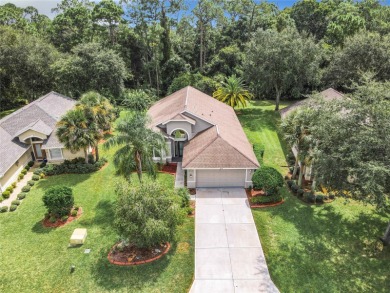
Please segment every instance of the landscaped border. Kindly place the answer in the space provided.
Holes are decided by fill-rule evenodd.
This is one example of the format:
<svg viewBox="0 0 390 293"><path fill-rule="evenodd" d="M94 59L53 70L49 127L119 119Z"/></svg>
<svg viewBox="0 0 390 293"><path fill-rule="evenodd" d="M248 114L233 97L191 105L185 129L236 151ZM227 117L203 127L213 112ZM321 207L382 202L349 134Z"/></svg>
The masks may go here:
<svg viewBox="0 0 390 293"><path fill-rule="evenodd" d="M251 208L255 209L260 208L264 208L277 206L283 204L285 202L283 198L281 201L275 203L259 204L253 204L250 199L251 199L252 195L252 190L248 189L245 189L247 197L250 207Z"/></svg>
<svg viewBox="0 0 390 293"><path fill-rule="evenodd" d="M160 254L150 259L138 261L127 263L112 260L111 257L112 254L114 250L119 243L115 244L110 251L107 257L108 261L112 264L114 265L125 266L131 266L140 265L152 262L159 259L168 253L171 247L170 243L168 241L166 244L167 248Z"/></svg>
<svg viewBox="0 0 390 293"><path fill-rule="evenodd" d="M72 221L76 220L81 217L82 213L83 212L82 207L79 207L77 215L75 217L71 216L70 215L66 221L57 220L55 223L51 223L49 220L49 218L46 218L41 221L43 226L46 228L56 228L64 226L69 223L74 222Z"/></svg>

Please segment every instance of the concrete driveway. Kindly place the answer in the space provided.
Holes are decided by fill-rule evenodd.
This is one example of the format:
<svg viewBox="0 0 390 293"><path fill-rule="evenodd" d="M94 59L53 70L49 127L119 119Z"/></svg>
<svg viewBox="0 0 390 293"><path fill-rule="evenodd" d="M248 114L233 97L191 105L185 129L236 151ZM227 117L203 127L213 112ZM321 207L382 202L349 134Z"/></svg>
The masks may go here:
<svg viewBox="0 0 390 293"><path fill-rule="evenodd" d="M211 188L209 189L197 189L196 198L195 234L195 279L190 291L191 293L218 292L228 293L233 292L237 293L246 292L279 292L270 277L257 231L244 189L236 188L227 188L221 189Z"/></svg>

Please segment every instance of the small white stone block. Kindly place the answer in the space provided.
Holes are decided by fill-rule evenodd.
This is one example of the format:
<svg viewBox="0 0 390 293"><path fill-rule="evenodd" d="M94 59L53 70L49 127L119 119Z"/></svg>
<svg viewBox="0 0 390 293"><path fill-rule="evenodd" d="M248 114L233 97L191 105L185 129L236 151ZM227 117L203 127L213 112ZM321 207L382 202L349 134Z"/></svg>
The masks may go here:
<svg viewBox="0 0 390 293"><path fill-rule="evenodd" d="M87 229L85 228L78 228L76 229L75 229L70 239L70 243L71 245L75 245L84 244L85 240L87 236Z"/></svg>

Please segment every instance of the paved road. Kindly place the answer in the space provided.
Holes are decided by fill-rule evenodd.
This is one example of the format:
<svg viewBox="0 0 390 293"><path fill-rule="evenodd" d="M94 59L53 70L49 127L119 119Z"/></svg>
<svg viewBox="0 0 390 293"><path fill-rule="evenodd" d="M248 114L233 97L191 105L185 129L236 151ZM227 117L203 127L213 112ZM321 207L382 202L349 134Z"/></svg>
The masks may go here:
<svg viewBox="0 0 390 293"><path fill-rule="evenodd" d="M197 189L196 202L195 231L196 235L195 246L195 279L189 293L219 292L228 293L233 292L237 293L250 292L279 292L270 277L261 245L244 189L235 188L221 189L213 189Z"/></svg>

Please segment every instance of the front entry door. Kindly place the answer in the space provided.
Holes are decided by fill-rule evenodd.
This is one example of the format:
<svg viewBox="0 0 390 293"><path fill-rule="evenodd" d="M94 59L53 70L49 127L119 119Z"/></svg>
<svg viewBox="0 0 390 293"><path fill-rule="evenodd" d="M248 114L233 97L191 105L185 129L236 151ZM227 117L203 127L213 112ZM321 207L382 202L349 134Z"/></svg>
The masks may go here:
<svg viewBox="0 0 390 293"><path fill-rule="evenodd" d="M42 144L33 144L35 154L36 158L36 160L42 160L44 157L43 152L41 148Z"/></svg>
<svg viewBox="0 0 390 293"><path fill-rule="evenodd" d="M176 141L175 144L175 156L178 157L183 157L183 155L184 143L186 142L182 141Z"/></svg>

